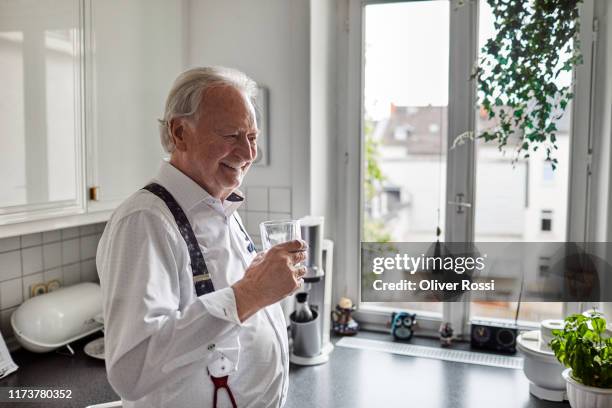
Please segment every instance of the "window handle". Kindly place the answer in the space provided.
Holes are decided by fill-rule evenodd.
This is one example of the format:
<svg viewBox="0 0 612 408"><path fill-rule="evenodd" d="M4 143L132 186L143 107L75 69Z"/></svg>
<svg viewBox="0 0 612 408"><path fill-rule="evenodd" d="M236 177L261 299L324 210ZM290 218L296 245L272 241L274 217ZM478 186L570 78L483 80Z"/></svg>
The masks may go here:
<svg viewBox="0 0 612 408"><path fill-rule="evenodd" d="M465 208L471 208L473 204L464 201L464 194L459 192L456 196L456 200L454 201L448 201L447 203L451 205L457 206L457 211L456 209L457 214L463 214Z"/></svg>

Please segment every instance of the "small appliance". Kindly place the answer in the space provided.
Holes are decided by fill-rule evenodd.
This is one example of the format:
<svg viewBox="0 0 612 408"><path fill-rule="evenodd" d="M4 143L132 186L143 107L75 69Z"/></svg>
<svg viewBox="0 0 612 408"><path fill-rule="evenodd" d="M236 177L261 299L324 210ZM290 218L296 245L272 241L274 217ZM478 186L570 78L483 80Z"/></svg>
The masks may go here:
<svg viewBox="0 0 612 408"><path fill-rule="evenodd" d="M100 287L97 283L85 282L71 286L65 287L49 293L31 298L22 303L11 316L11 324L17 341L28 350L41 353L50 351L65 346L72 342L102 329L103 325L95 320L96 316L102 313L102 296Z"/></svg>
<svg viewBox="0 0 612 408"><path fill-rule="evenodd" d="M308 255L305 265L307 270L302 287L296 295L291 298L290 308L294 310L298 299L303 303L307 300L307 307L311 310L313 319L307 322L300 321L295 319L295 314L292 310L288 311L292 341L291 362L298 365L315 365L327 362L333 347L330 341L331 317L331 296L333 253L333 241L323 239L324 225L324 218L310 216L300 219L301 233L302 239L308 243ZM302 303L299 307L305 307Z"/></svg>
<svg viewBox="0 0 612 408"><path fill-rule="evenodd" d="M471 323L471 347L475 348L501 352L503 353L514 354L516 351L516 340L518 333L517 325L512 323L482 321L474 320Z"/></svg>
<svg viewBox="0 0 612 408"><path fill-rule="evenodd" d="M562 401L567 399L566 390L566 383L562 376L565 367L556 359L552 350L547 346L543 345L542 334L539 329L520 334L517 339L517 346L519 350L524 356L523 370L530 383L529 388L530 393L540 399L551 401Z"/></svg>

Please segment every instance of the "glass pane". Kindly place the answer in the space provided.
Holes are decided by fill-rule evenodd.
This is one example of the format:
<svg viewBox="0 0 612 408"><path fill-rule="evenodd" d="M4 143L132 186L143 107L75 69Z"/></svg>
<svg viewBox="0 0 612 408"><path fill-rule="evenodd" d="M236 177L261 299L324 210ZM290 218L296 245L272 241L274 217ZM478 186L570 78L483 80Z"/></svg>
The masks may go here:
<svg viewBox="0 0 612 408"><path fill-rule="evenodd" d="M34 8L30 1L18 1L0 5L0 15L4 15L0 23L0 77L4 80L0 89L0 149L4 156L0 164L0 174L11 176L0 178L0 209L7 214L13 211L9 207L57 202L77 199L77 118L78 49L79 5L73 0L46 1Z"/></svg>
<svg viewBox="0 0 612 408"><path fill-rule="evenodd" d="M554 153L559 162L556 170L552 170L550 163L545 161L545 151L531 152L529 159L521 159L513 163L513 148L508 146L506 154L502 154L495 144L477 140L476 145L477 168L476 177L475 228L475 240L482 242L557 242L566 240L566 226L568 187L570 124L571 106L568 105L565 115L557 124L559 131L557 135L559 149ZM476 318L499 318L514 319L517 305L515 302L471 302L471 315ZM562 302L533 303L522 303L519 319L537 322L549 318L560 318L562 314ZM492 11L486 1L480 0L479 50L484 45L487 39L495 35ZM490 120L481 108L476 114L477 132L494 127L498 124L494 120ZM571 76L565 75L557 80L565 85L570 84ZM521 259L522 266L527 270L526 266L539 260Z"/></svg>
<svg viewBox="0 0 612 408"><path fill-rule="evenodd" d="M3 78L3 83L0 89L0 150L4 156L0 163L0 174L5 175L11 174L11 177L0 177L0 207L23 204L27 202L25 161L25 143L24 80L23 57L23 32L9 31L0 32L0 78Z"/></svg>
<svg viewBox="0 0 612 408"><path fill-rule="evenodd" d="M46 58L46 88L47 110L48 170L49 200L54 201L74 199L76 195L76 158L77 116L78 112L77 99L77 90L74 79L78 77L78 67L75 63L77 56L74 45L77 40L77 30L67 30L50 30L45 32Z"/></svg>
<svg viewBox="0 0 612 408"><path fill-rule="evenodd" d="M449 62L449 3L445 1L423 1L418 2L369 5L365 7L364 128L365 157L363 165L364 171L362 241L436 242L436 228L444 226ZM401 303L378 305L383 306L441 313L442 303Z"/></svg>

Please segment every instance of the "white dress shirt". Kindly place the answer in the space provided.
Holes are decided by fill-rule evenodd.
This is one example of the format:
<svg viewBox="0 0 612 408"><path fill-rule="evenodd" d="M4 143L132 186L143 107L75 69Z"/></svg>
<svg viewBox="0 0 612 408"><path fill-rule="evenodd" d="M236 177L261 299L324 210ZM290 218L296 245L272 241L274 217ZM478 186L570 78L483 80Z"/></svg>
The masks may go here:
<svg viewBox="0 0 612 408"><path fill-rule="evenodd" d="M201 187L169 163L164 162L154 180L168 190L183 209L194 231L216 291L197 297L193 284L189 253L171 212L162 200L148 191L140 190L127 199L113 214L99 243L96 261L102 289L105 332L106 365L109 382L124 401L124 407L149 407L196 408L212 406L214 386L206 371L218 376L229 375L229 385L239 407L278 407L284 404L288 387L288 350L286 324L280 304L268 305L241 324L238 317L232 284L241 279L255 255L247 250L249 242L239 223L236 211L241 202L221 201L211 196ZM221 388L218 395L218 407L232 406L225 390Z"/></svg>

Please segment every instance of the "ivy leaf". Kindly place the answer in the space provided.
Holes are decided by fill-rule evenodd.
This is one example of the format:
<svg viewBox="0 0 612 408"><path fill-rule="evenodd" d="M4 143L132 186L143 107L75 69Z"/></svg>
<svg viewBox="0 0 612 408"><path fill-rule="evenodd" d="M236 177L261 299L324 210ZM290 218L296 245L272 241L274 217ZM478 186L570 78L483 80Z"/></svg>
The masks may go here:
<svg viewBox="0 0 612 408"><path fill-rule="evenodd" d="M495 34L486 41L473 76L478 80L478 98L489 119L498 118L499 132L484 137L485 141L495 142L501 151L518 129L529 130L528 140L535 152L539 144L547 145L546 158L553 159L552 155L558 148L555 134L558 130L555 121L561 119L558 109L564 111L573 97L569 86L560 87L554 82L561 72L570 71L583 61L578 39L579 25L578 5L583 0L552 0L528 2L521 0L486 0L493 11ZM551 160L551 165L555 170L557 162ZM492 106L498 107L498 112L493 111Z"/></svg>

